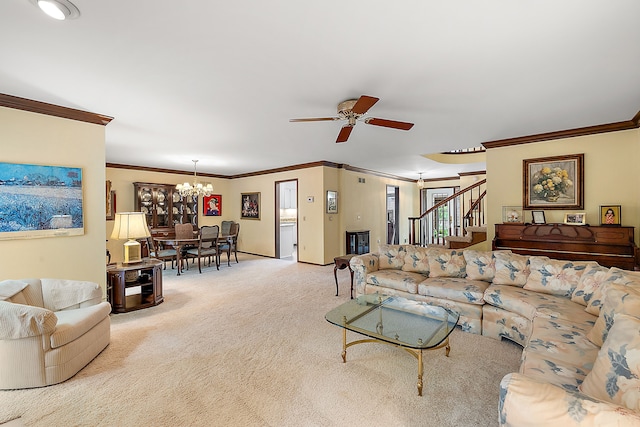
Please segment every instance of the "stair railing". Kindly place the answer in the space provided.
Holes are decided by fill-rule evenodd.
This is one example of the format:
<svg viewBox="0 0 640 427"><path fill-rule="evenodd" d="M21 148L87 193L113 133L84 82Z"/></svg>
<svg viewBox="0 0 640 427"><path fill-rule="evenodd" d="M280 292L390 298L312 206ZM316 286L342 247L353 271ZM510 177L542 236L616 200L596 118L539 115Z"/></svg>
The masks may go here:
<svg viewBox="0 0 640 427"><path fill-rule="evenodd" d="M463 236L468 226L483 226L485 222L486 179L483 179L459 191L437 203L417 217L409 217L409 242L413 245L425 246L429 244L444 245L446 236Z"/></svg>

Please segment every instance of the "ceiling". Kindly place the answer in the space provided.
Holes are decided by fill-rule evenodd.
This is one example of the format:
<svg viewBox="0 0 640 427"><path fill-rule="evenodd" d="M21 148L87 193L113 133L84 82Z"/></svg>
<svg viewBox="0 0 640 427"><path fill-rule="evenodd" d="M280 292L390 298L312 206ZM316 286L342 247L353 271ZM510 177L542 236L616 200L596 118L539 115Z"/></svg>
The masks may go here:
<svg viewBox="0 0 640 427"><path fill-rule="evenodd" d="M475 1L397 0L248 1L74 0L82 15L76 20L56 21L47 17L28 0L1 0L0 5L0 92L115 117L106 127L106 162L187 171L192 170L192 159L199 159L197 171L228 176L318 161L335 162L412 179L441 177L485 169L485 164L445 165L429 160L422 155L475 146L488 141L629 120L640 110L640 2L636 0L491 0ZM335 144L342 122L289 123L290 118L334 116L339 102L365 94L381 98L370 110L368 116L416 123L409 132L358 123L346 143Z"/></svg>

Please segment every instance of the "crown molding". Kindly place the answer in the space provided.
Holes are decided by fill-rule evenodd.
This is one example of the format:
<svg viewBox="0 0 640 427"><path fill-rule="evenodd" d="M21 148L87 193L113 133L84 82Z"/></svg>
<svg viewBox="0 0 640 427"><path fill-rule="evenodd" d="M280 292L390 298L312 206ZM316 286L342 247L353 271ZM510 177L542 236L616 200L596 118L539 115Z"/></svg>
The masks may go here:
<svg viewBox="0 0 640 427"><path fill-rule="evenodd" d="M105 126L113 120L113 117L103 115L56 105L14 96L6 94L0 94L0 106L10 108L46 115L63 118Z"/></svg>
<svg viewBox="0 0 640 427"><path fill-rule="evenodd" d="M640 127L640 110L631 120L599 125L590 126L566 130L545 133L506 139L490 141L481 144L487 149L539 142L574 137L634 129Z"/></svg>

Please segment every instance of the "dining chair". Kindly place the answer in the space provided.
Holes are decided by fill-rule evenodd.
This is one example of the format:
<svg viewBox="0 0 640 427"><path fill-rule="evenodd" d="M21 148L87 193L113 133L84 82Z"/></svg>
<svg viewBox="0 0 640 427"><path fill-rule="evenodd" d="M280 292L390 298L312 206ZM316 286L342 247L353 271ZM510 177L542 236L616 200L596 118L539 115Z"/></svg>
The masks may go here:
<svg viewBox="0 0 640 427"><path fill-rule="evenodd" d="M188 262L188 258L198 258L198 268L200 273L202 273L201 264L201 258L209 258L209 267L213 256L218 270L220 262L219 256L218 245L219 228L218 224L213 226L201 226L199 233L199 242L198 247L186 249L185 256Z"/></svg>
<svg viewBox="0 0 640 427"><path fill-rule="evenodd" d="M224 236L231 234L230 231L230 229L234 221L226 220L224 221L222 221L221 225L220 234Z"/></svg>
<svg viewBox="0 0 640 427"><path fill-rule="evenodd" d="M193 227L192 223L186 223L184 224L176 224L174 228L175 236L176 239L195 239ZM181 248L181 256L185 258L186 251L196 247L195 245L186 245ZM189 268L188 263L186 261L187 269Z"/></svg>
<svg viewBox="0 0 640 427"><path fill-rule="evenodd" d="M174 264L177 258L177 254L176 250L172 248L164 249L160 249L160 245L151 237L147 237L144 242L146 245L149 257L154 258L161 260L164 264L164 268L166 271L166 261L171 261L171 268L174 269Z"/></svg>
<svg viewBox="0 0 640 427"><path fill-rule="evenodd" d="M238 263L237 252L237 239L239 232L240 224L236 222L232 222L229 232L226 239L219 242L218 247L220 253L225 252L227 253L228 266L230 266L230 256L231 252L234 252L236 263Z"/></svg>

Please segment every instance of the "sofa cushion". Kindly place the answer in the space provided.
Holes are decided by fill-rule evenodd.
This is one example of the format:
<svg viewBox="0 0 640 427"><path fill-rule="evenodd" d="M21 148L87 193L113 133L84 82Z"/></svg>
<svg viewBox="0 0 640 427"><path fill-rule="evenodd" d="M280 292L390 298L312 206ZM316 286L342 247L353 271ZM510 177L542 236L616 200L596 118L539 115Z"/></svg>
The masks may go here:
<svg viewBox="0 0 640 427"><path fill-rule="evenodd" d="M35 307L27 305L13 303L6 301L0 301L0 339L5 340L26 338L51 333L56 328L57 318L55 314L51 311L40 307Z"/></svg>
<svg viewBox="0 0 640 427"><path fill-rule="evenodd" d="M589 371L574 365L571 361L559 359L555 359L538 353L529 353L525 351L522 357L519 373L526 375L536 380L541 381L559 386L566 390L578 392L581 383L583 382Z"/></svg>
<svg viewBox="0 0 640 427"><path fill-rule="evenodd" d="M416 273L393 269L373 271L367 275L367 282L377 286L381 286L393 289L404 291L413 294L417 294L418 284L424 280L426 276L419 273Z"/></svg>
<svg viewBox="0 0 640 427"><path fill-rule="evenodd" d="M494 251L487 251L465 250L463 252L466 264L466 270L467 278L473 280L481 280L491 282L495 276L495 262Z"/></svg>
<svg viewBox="0 0 640 427"><path fill-rule="evenodd" d="M596 359L593 370L588 374L580 388L582 392L599 399L622 405L634 411L640 411L640 319L619 313Z"/></svg>
<svg viewBox="0 0 640 427"><path fill-rule="evenodd" d="M402 266L402 270L407 271L420 273L425 274L429 274L429 262L427 254L427 248L417 246L409 245L405 246L406 252L405 251L404 265Z"/></svg>
<svg viewBox="0 0 640 427"><path fill-rule="evenodd" d="M418 286L418 293L422 295L479 305L484 305L484 300L483 298L485 290L489 287L489 282L469 280L464 278L432 277L421 282Z"/></svg>
<svg viewBox="0 0 640 427"><path fill-rule="evenodd" d="M555 260L545 256L531 256L529 260L529 267L530 273L524 286L524 289L555 295L567 297L571 297L586 267L595 264L594 262L579 262L560 260Z"/></svg>
<svg viewBox="0 0 640 427"><path fill-rule="evenodd" d="M529 258L528 256L516 254L508 252L494 252L496 273L493 282L494 284L518 286L523 287L527 280L529 273Z"/></svg>
<svg viewBox="0 0 640 427"><path fill-rule="evenodd" d="M572 295L571 300L582 305L587 306L589 302L593 297L594 293L601 285L609 273L609 268L594 264L586 267L578 282L577 286Z"/></svg>
<svg viewBox="0 0 640 427"><path fill-rule="evenodd" d="M588 303L585 309L588 312L595 315L599 315L600 311L605 299L607 287L612 284L618 284L626 286L631 286L640 287L640 272L635 272L624 270L614 267L612 267L604 279L599 287L594 290L593 296Z"/></svg>
<svg viewBox="0 0 640 427"><path fill-rule="evenodd" d="M625 314L640 318L640 289L616 284L612 284L607 287L605 300L599 315L594 326L587 336L595 345L602 346L609 332L615 321L615 315L620 314Z"/></svg>
<svg viewBox="0 0 640 427"><path fill-rule="evenodd" d="M531 337L524 350L525 354L536 354L543 359L553 360L559 365L573 367L572 372L580 374L579 383L583 380L587 373L590 372L600 348L589 340L587 335L592 326L591 322L576 323L570 320L536 317L533 321Z"/></svg>
<svg viewBox="0 0 640 427"><path fill-rule="evenodd" d="M572 321L578 323L595 323L595 316L585 312L583 306L572 302L567 298L527 290L513 286L507 285L497 285L493 284L486 289L484 299L487 303L499 308L519 314L531 320L536 316L544 317L550 319L563 319Z"/></svg>
<svg viewBox="0 0 640 427"><path fill-rule="evenodd" d="M401 269L404 264L404 260L406 252L405 247L401 245L381 244L379 247L379 270L390 269Z"/></svg>
<svg viewBox="0 0 640 427"><path fill-rule="evenodd" d="M466 277L466 264L463 252L451 249L439 248L428 248L427 252L429 263L429 273L430 277Z"/></svg>
<svg viewBox="0 0 640 427"><path fill-rule="evenodd" d="M58 323L54 332L50 338L50 343L52 348L60 347L73 341L87 332L102 321L106 317L108 317L111 310L110 304L106 302L102 302L99 304L77 309L56 312Z"/></svg>

